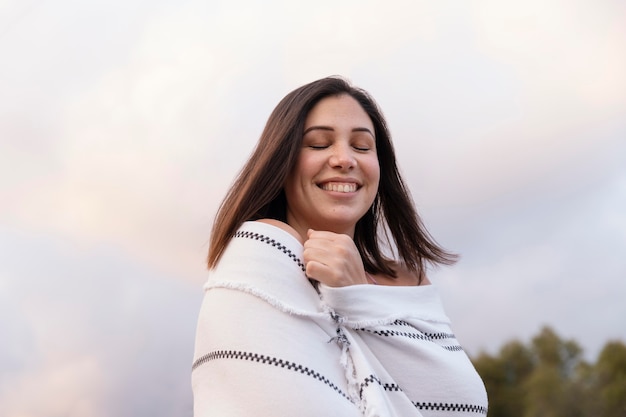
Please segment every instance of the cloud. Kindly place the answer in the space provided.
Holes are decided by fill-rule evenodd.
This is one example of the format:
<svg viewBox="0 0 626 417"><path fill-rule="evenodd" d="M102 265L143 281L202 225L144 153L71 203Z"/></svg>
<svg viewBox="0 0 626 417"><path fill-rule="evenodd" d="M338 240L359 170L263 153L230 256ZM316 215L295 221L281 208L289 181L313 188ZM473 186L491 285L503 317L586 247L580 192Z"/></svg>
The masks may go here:
<svg viewBox="0 0 626 417"><path fill-rule="evenodd" d="M625 30L621 24L622 4L613 0L597 3L557 1L548 3L535 1L514 5L508 2L486 1L481 3L473 10L477 19L478 41L485 51L518 73L520 78L526 80L527 93L536 97L541 96L545 100L533 110L546 111L561 109L568 104L564 99L572 99L576 103L584 101L591 107L604 112L616 104L623 104L626 90L626 81L622 75L626 65L626 54L623 50Z"/></svg>
<svg viewBox="0 0 626 417"><path fill-rule="evenodd" d="M7 257L0 274L2 317L0 328L7 339L0 350L0 414L10 417L25 416L58 415L97 417L101 416L176 415L189 411L191 400L189 379L196 317L202 295L198 288L157 272L151 267L129 259L119 250L107 245L86 249L67 241L45 235L4 229L0 235L0 246Z"/></svg>
<svg viewBox="0 0 626 417"><path fill-rule="evenodd" d="M532 210L522 208L515 212L493 217L465 230L470 237L456 240L464 257L456 267L436 272L438 283L442 289L448 310L469 351L475 354L479 349L495 350L509 339L529 339L543 323L551 325L561 333L581 343L588 358L593 360L608 338L626 339L625 327L626 307L619 299L626 289L626 284L621 277L626 276L626 266L622 259L623 249L626 245L625 215L626 201L624 185L626 176L622 174L613 181L581 198L570 196L558 204L547 203Z"/></svg>
<svg viewBox="0 0 626 417"><path fill-rule="evenodd" d="M81 242L114 241L142 259L157 259L163 268L185 271L199 281L212 217L230 182L249 153L271 109L286 91L315 77L342 72L365 84L380 100L390 119L404 170L420 200L434 206L479 204L515 190L562 187L581 172L590 172L613 146L614 135L595 135L596 127L616 118L626 101L621 73L626 65L617 19L603 7L580 9L567 4L536 9L524 6L517 11L489 3L462 12L443 4L392 2L384 10L389 19L380 19L381 9L373 4L361 5L354 17L339 25L327 15L329 8L272 4L253 6L235 2L227 5L165 5L151 11L141 30L132 32L126 46L127 54L109 62L92 82L63 102L58 123L44 133L26 120L10 123L13 134L3 165L10 183L2 198L9 202L1 211L23 227L48 229ZM357 3L331 3L335 13L349 15ZM567 46L555 54L542 36L546 33ZM599 23L574 32L578 17ZM581 65L570 68L575 60L591 56ZM564 11L565 18L556 23L557 14Z"/></svg>
<svg viewBox="0 0 626 417"><path fill-rule="evenodd" d="M100 383L106 373L93 358L85 357L78 357L65 362L57 361L48 363L32 371L20 373L10 381L5 381L2 391L2 405L0 409L6 417L22 416L63 415L81 417L96 417L105 416L103 405L93 399L99 397L99 392L103 389ZM33 402L33 392L37 393L37 400Z"/></svg>
<svg viewBox="0 0 626 417"><path fill-rule="evenodd" d="M7 336L0 346L0 414L15 417L50 415L190 415L189 364L209 230L218 204L254 145L272 108L291 89L324 75L344 74L373 94L388 117L403 171L429 228L444 245L464 255L459 265L434 273L456 330L470 352L495 348L509 337L528 337L546 322L583 343L592 356L607 337L624 337L622 252L626 238L624 177L626 93L626 44L620 2L460 2L393 1L380 5L373 2L324 0L311 5L291 2L117 2L87 5L39 3L0 39L3 54L0 132L0 248L7 259L0 264L0 333Z"/></svg>
<svg viewBox="0 0 626 417"><path fill-rule="evenodd" d="M475 204L497 198L513 190L545 189L552 190L565 187L584 176L602 177L615 148L620 146L626 111L626 80L622 75L626 70L626 38L620 18L622 6L614 2L595 4L563 2L512 4L508 2L482 2L466 9L447 9L448 3L442 3L435 11L445 13L446 18L439 18L430 38L415 37L410 44L360 69L359 76L364 79L387 114L405 172L424 201L434 205Z"/></svg>
<svg viewBox="0 0 626 417"><path fill-rule="evenodd" d="M186 12L182 21L173 16L155 18L138 39L131 39L130 58L100 75L96 82L63 104L60 121L47 132L36 131L26 120L21 124L14 123L4 168L12 186L3 192L7 204L1 211L23 227L54 232L83 243L114 242L143 258L162 259L171 270L185 265L196 265L187 272L202 270L201 259L215 203L222 195L231 175L219 170L228 142L214 139L228 135L223 126L224 112L221 106L230 84L237 79L230 69L243 67L224 42L219 41L219 28L209 25Z"/></svg>

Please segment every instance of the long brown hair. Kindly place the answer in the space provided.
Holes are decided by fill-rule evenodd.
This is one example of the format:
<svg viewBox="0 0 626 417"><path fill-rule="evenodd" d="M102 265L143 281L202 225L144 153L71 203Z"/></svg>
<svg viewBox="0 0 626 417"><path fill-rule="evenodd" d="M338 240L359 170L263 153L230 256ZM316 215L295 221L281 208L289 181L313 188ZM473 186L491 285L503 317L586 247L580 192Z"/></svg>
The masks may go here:
<svg viewBox="0 0 626 417"><path fill-rule="evenodd" d="M286 200L284 190L284 183L295 165L300 151L306 117L312 108L324 97L346 94L354 98L369 116L374 126L378 159L381 173L378 193L370 209L357 223L355 228L354 241L361 254L366 272L381 273L396 277L392 261L384 252L385 245L393 250L408 269L417 273L421 281L425 272L426 264L453 264L457 256L441 248L429 234L418 215L412 200L398 169L394 150L385 120L378 106L366 91L351 85L345 79L338 77L327 77L302 86L285 96L271 113L255 149L228 192L217 213L212 231L208 259L208 269L215 267L228 243L243 222L265 218L271 218L286 222Z"/></svg>

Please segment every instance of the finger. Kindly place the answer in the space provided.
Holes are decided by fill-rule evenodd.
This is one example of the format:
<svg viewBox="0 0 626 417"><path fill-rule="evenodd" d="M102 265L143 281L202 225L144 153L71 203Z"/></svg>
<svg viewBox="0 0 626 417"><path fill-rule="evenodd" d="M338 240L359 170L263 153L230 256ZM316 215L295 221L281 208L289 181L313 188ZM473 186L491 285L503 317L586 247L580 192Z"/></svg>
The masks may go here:
<svg viewBox="0 0 626 417"><path fill-rule="evenodd" d="M331 241L352 240L348 235L335 233L330 231L324 231L318 230L308 229L307 234L307 238L324 239Z"/></svg>
<svg viewBox="0 0 626 417"><path fill-rule="evenodd" d="M303 255L305 263L308 261L317 261L328 266L340 267L344 267L350 263L360 260L358 253L348 248L338 245L326 244L323 242L313 242L304 248Z"/></svg>
<svg viewBox="0 0 626 417"><path fill-rule="evenodd" d="M321 232L318 231L308 234L308 239L305 241L304 246L318 246L322 245L327 246L329 245L337 247L343 247L351 249L356 249L356 246L354 242L350 237L346 235L336 234L332 232Z"/></svg>
<svg viewBox="0 0 626 417"><path fill-rule="evenodd" d="M324 264L328 264L330 259L330 255L325 247L306 247L303 252L303 259L306 264L313 261L318 262Z"/></svg>
<svg viewBox="0 0 626 417"><path fill-rule="evenodd" d="M355 259L360 257L358 250L354 247L335 242L331 242L324 240L312 240L306 242L304 246L304 254L312 259L314 258L318 260L325 259L331 260L336 259ZM329 262L323 262L327 264Z"/></svg>
<svg viewBox="0 0 626 417"><path fill-rule="evenodd" d="M348 282L342 282L343 280L341 276L336 274L337 270L319 262L313 261L306 264L306 275L311 278L319 282L331 287L336 287L348 285Z"/></svg>
<svg viewBox="0 0 626 417"><path fill-rule="evenodd" d="M331 251L335 248L340 246L333 242L323 239L308 239L303 246L304 250L310 249L312 250L327 251Z"/></svg>
<svg viewBox="0 0 626 417"><path fill-rule="evenodd" d="M325 274L323 273L324 269L324 265L319 262L315 261L306 262L306 273L307 277L314 279L321 282L325 281L323 278Z"/></svg>

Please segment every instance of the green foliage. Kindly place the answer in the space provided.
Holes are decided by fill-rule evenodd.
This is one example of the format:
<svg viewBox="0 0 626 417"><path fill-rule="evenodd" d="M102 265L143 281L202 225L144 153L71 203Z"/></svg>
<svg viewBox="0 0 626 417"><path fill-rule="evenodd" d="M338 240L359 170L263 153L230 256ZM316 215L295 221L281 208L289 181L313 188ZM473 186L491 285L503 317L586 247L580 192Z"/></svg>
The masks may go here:
<svg viewBox="0 0 626 417"><path fill-rule="evenodd" d="M506 343L495 356L482 352L473 361L486 386L489 397L489 417L626 417L626 345L620 341L613 341L606 344L594 365L583 361L581 347L574 340L563 340L552 328L545 327L526 345L517 340Z"/></svg>
<svg viewBox="0 0 626 417"><path fill-rule="evenodd" d="M600 414L604 416L626 416L626 345L618 341L613 341L606 344L599 356L596 366L596 376L597 380L595 388L598 396L600 400L599 409Z"/></svg>

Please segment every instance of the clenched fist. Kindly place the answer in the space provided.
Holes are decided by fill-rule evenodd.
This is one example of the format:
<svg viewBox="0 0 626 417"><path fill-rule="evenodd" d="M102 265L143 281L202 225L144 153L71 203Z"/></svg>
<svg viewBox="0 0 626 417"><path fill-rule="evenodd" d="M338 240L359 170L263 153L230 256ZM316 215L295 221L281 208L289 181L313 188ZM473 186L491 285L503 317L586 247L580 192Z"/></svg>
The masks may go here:
<svg viewBox="0 0 626 417"><path fill-rule="evenodd" d="M308 277L331 287L340 287L359 284L367 284L367 279L362 260L357 248L352 239L347 235L324 231L317 231L309 229L307 233L307 239L304 244L303 256L306 267L306 273Z"/></svg>

